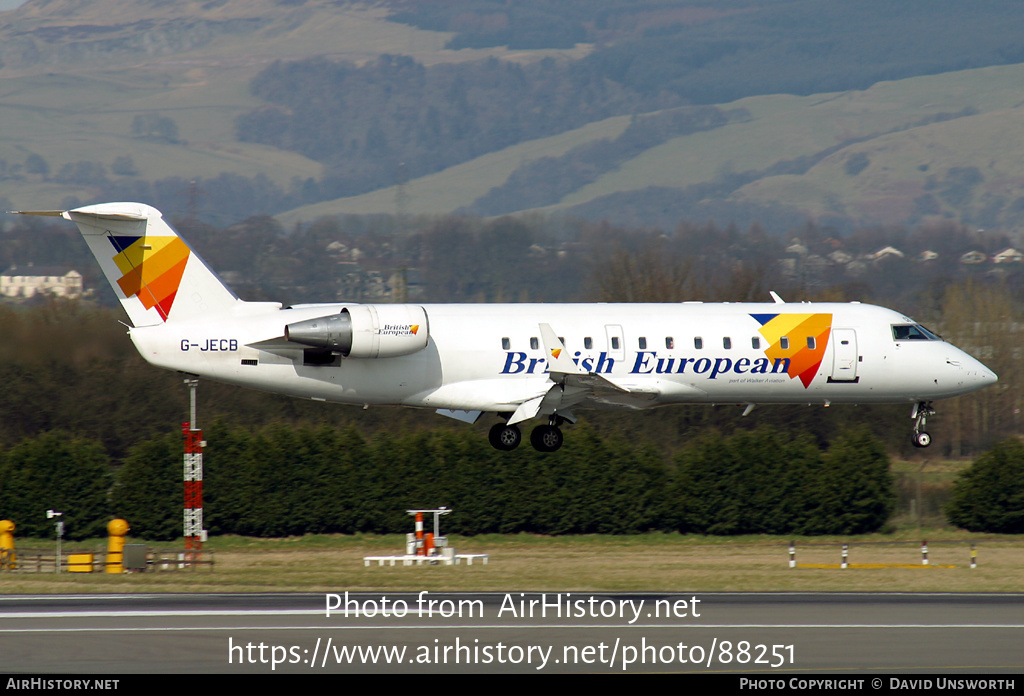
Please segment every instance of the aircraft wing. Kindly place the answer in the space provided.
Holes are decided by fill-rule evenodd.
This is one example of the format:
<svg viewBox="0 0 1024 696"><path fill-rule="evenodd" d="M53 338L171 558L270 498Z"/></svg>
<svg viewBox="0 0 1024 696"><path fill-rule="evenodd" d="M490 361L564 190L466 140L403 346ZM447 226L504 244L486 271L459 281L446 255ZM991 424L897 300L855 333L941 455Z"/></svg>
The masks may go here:
<svg viewBox="0 0 1024 696"><path fill-rule="evenodd" d="M620 383L595 372L588 371L572 361L566 348L548 323L540 323L539 327L547 361L549 377L552 382L546 392L523 401L507 423L513 424L536 417L563 412L576 405L587 402L593 405L611 405L643 407L665 395L672 394L675 399L684 394L696 402L705 400L707 393L688 385L658 379L640 384Z"/></svg>
<svg viewBox="0 0 1024 696"><path fill-rule="evenodd" d="M507 423L514 424L534 418L556 415L571 421L576 421L570 410L576 406L644 408L669 397L673 400L700 402L706 400L707 394L696 387L665 379L626 380L613 378L582 368L570 358L566 348L549 324L543 323L539 325L548 367L546 380L540 374L528 380L511 380L505 379L465 381L446 385L427 394L417 395L416 400L428 406L437 406L439 414L473 423L482 412L513 412ZM289 358L293 357L296 350L307 346L288 340L284 335L247 344L248 347Z"/></svg>
<svg viewBox="0 0 1024 696"><path fill-rule="evenodd" d="M597 373L586 370L570 359L568 351L548 323L540 323L539 327L548 362L550 379L565 388L574 388L596 393L630 393L630 389L619 385Z"/></svg>

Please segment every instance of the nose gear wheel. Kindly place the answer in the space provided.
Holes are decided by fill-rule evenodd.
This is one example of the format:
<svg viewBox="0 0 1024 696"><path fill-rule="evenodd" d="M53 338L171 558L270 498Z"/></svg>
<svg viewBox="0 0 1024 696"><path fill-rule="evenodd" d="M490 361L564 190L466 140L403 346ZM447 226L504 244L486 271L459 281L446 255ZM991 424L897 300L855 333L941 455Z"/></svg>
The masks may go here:
<svg viewBox="0 0 1024 696"><path fill-rule="evenodd" d="M929 433L925 431L928 415L935 415L935 410L932 405L932 402L926 402L922 401L915 404L911 416L915 420L913 432L913 443L915 447L921 448L928 447L931 443L932 439Z"/></svg>

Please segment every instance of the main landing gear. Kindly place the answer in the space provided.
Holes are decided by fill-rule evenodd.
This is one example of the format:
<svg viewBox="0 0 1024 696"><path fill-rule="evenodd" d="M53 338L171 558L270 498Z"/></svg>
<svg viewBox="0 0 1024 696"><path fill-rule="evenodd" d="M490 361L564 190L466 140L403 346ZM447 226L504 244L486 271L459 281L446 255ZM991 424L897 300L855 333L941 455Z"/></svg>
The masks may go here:
<svg viewBox="0 0 1024 696"><path fill-rule="evenodd" d="M929 433L924 430L929 415L934 415L935 411L931 402L926 402L922 401L915 404L912 411L911 417L915 419L913 435L913 443L915 447L921 448L928 447L931 443L931 437Z"/></svg>
<svg viewBox="0 0 1024 696"><path fill-rule="evenodd" d="M558 426L551 424L536 426L531 434L531 444L537 451L544 452L553 452L557 450L562 446L563 440L563 434Z"/></svg>
<svg viewBox="0 0 1024 696"><path fill-rule="evenodd" d="M498 423L493 425L489 432L489 439L490 443L494 448L505 451L509 451L515 449L520 443L522 439L522 435L520 429L515 425L509 425L505 423Z"/></svg>
<svg viewBox="0 0 1024 696"><path fill-rule="evenodd" d="M549 423L535 427L531 433L530 442L535 449L541 452L553 452L559 449L563 443L563 435L559 425L563 422L562 418L555 416ZM515 450L522 440L522 434L517 424L497 423L490 429L489 436L490 443L494 448L505 451Z"/></svg>

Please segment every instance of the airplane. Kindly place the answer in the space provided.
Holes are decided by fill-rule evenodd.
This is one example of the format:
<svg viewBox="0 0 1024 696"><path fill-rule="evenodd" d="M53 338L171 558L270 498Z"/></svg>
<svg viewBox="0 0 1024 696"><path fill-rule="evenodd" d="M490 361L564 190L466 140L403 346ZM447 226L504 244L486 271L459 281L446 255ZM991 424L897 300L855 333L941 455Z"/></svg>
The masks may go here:
<svg viewBox="0 0 1024 696"><path fill-rule="evenodd" d="M927 416L934 414L933 401L969 393L996 382L998 376L979 361L897 311L861 303L786 303L773 291L771 303L575 304L365 304L342 302L290 305L240 300L153 207L138 203L105 203L63 211L13 211L21 214L58 216L76 223L129 317L129 336L145 360L156 366L222 382L320 401L368 405L398 405L428 409L473 424L486 412L500 417L489 431L489 441L498 450L512 450L522 442L521 423L540 419L529 440L536 450L553 453L563 444L562 424L576 422L578 409L644 409L673 404L741 405L747 415L756 405L910 403L914 446L928 447Z"/></svg>

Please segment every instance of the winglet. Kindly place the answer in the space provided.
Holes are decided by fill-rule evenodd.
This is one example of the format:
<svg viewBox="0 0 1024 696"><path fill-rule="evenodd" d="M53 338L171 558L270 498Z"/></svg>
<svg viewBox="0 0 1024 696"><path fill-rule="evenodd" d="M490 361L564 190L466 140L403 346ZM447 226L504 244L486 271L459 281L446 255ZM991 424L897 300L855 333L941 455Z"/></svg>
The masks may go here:
<svg viewBox="0 0 1024 696"><path fill-rule="evenodd" d="M555 381L559 381L555 375L582 374L588 373L572 361L567 350L561 340L560 341L549 324L541 323L539 327L549 371Z"/></svg>

